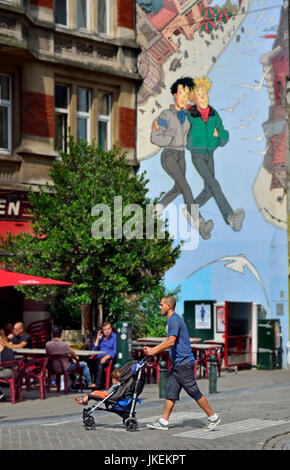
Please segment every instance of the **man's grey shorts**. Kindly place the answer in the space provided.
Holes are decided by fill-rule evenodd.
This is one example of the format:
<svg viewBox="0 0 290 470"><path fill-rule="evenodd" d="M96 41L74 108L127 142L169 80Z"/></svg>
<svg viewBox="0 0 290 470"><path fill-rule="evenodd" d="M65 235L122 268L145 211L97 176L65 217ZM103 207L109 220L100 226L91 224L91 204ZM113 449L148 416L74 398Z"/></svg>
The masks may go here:
<svg viewBox="0 0 290 470"><path fill-rule="evenodd" d="M195 400L199 400L203 396L199 389L195 379L194 368L194 363L190 362L182 366L171 367L168 378L167 384L166 395L166 399L173 400L179 400L179 396L182 388L187 392L189 396Z"/></svg>

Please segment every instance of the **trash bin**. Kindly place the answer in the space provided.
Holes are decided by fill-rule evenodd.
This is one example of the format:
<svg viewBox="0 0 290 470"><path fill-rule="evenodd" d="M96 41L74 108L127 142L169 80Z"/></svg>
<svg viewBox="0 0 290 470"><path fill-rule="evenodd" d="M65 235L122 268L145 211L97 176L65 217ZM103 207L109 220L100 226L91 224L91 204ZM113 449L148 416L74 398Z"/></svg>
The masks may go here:
<svg viewBox="0 0 290 470"><path fill-rule="evenodd" d="M258 359L257 364L260 369L265 369L269 370L282 368L282 348L281 327L279 319L259 319L258 324Z"/></svg>

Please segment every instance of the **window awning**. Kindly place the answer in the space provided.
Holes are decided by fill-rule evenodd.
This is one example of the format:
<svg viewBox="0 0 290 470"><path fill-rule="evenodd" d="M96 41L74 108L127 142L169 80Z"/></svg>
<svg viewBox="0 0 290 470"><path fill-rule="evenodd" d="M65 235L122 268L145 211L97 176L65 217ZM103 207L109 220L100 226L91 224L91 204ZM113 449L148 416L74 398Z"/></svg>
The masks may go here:
<svg viewBox="0 0 290 470"><path fill-rule="evenodd" d="M32 229L29 221L18 221L0 220L0 233L5 239L6 237L8 232L11 232L12 235L15 236L23 232L26 232L32 235L33 235L33 231Z"/></svg>

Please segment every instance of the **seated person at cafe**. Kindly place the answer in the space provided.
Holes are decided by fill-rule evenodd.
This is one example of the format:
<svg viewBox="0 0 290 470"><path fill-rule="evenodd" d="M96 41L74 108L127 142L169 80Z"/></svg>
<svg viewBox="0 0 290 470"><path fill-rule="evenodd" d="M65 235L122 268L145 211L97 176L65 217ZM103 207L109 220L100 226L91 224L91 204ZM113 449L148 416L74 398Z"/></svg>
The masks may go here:
<svg viewBox="0 0 290 470"><path fill-rule="evenodd" d="M19 349L22 348L30 348L32 347L31 338L29 334L24 331L24 327L22 322L18 322L14 324L13 331L14 333L12 338L8 337L8 341L11 347Z"/></svg>
<svg viewBox="0 0 290 470"><path fill-rule="evenodd" d="M98 331L95 343L91 350L96 351L104 351L104 353L98 355L92 358L91 363L91 369L94 375L97 390L101 390L102 388L103 370L108 366L111 359L114 360L116 356L116 334L113 330L112 324L110 322L106 322L102 325L102 329Z"/></svg>
<svg viewBox="0 0 290 470"><path fill-rule="evenodd" d="M13 367L5 366L2 367L1 364L5 362L12 361L16 358L15 357L13 351L10 349L9 344L6 339L5 336L4 330L0 330L0 378L11 378L13 374ZM0 400L4 400L5 396L4 392L0 389Z"/></svg>
<svg viewBox="0 0 290 470"><path fill-rule="evenodd" d="M67 343L61 340L62 333L63 329L60 327L55 326L52 330L52 340L46 343L46 350L47 354L54 355L69 355L73 358L77 358L77 356ZM88 387L94 389L95 385L92 381L90 373L88 366L86 362L79 362L82 369L82 373ZM64 370L68 370L73 373L74 369L76 368L77 364L70 361L69 357L62 359Z"/></svg>
<svg viewBox="0 0 290 470"><path fill-rule="evenodd" d="M4 326L4 330L6 338L7 339L12 339L13 337L13 325L9 322L7 322Z"/></svg>

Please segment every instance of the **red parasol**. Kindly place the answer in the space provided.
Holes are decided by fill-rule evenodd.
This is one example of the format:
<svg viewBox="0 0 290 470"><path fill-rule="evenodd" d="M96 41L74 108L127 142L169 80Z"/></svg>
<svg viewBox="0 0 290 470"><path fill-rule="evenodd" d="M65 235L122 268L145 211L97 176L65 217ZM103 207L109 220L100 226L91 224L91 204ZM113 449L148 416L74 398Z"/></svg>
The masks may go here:
<svg viewBox="0 0 290 470"><path fill-rule="evenodd" d="M227 23L232 16L233 14L231 10L227 9L224 8L218 13L216 17L218 21L222 22Z"/></svg>
<svg viewBox="0 0 290 470"><path fill-rule="evenodd" d="M215 27L216 25L214 21L210 20L203 20L199 25L199 29L202 31L208 32L212 31Z"/></svg>
<svg viewBox="0 0 290 470"><path fill-rule="evenodd" d="M202 12L202 16L207 19L214 19L214 18L217 13L217 9L212 7L208 7Z"/></svg>
<svg viewBox="0 0 290 470"><path fill-rule="evenodd" d="M72 283L45 278L40 277L36 276L17 273L12 272L0 269L0 287L14 286L19 285L43 285L47 284L56 285L72 285Z"/></svg>

